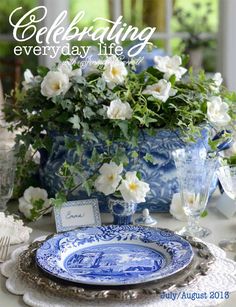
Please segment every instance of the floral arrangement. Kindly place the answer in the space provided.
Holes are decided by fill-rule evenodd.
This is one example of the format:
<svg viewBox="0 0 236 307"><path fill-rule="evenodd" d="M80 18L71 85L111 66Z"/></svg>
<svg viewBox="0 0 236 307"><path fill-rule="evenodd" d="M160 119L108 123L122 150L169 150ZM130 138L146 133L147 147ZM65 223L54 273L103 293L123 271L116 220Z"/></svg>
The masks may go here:
<svg viewBox="0 0 236 307"><path fill-rule="evenodd" d="M160 128L177 129L183 132L183 138L193 141L200 132L202 124L210 124L216 131L228 126L232 131L235 117L235 109L236 95L227 91L222 85L222 79L219 73L208 79L202 71L196 76L184 67L187 61L186 57L173 56L155 57L155 65L136 75L132 62L126 67L124 63L114 56L105 59L83 71L78 64L65 57L50 70L45 67L39 67L36 77L28 69L24 75L23 87L17 87L14 92L15 102L5 108L6 120L11 123L11 129L21 131L16 138L18 146L18 160L17 177L21 184L21 189L33 185L32 181L39 167L34 161L34 157L40 150L44 149L51 153L53 142L53 134L65 135L65 144L68 149L73 149L78 158L78 162L72 165L65 161L58 174L63 181L63 188L58 192L53 201L54 206L63 203L72 192L79 188L83 188L89 194L96 189L106 194L105 179L106 170L114 168L115 177L112 188L115 192L119 184L119 190L123 197L128 199L127 185L130 180L138 180L139 174L127 173L125 179L119 178L123 166L128 165L130 157L126 154L125 150L119 143L124 142L130 149L131 157L134 161L139 158L139 152L137 146L140 133L155 135L155 131ZM81 162L87 147L93 148L89 162L92 172L85 176ZM143 189L137 201L144 197L149 187L142 184ZM156 162L149 153L143 158L152 163ZM99 152L96 146L100 140L103 145L103 153ZM30 160L25 158L30 147L33 152ZM219 140L211 141L212 148L216 148ZM229 133L223 133L220 138L227 138ZM22 194L23 190L18 190L18 194ZM33 219L37 212L33 212Z"/></svg>
<svg viewBox="0 0 236 307"><path fill-rule="evenodd" d="M122 178L121 174L123 171L123 165L118 165L113 162L108 163L104 163L99 170L99 175L95 181L94 185L97 191L103 193L107 196L113 194L118 197L122 197L125 202L130 203L134 203L139 204L137 203L145 202L146 195L150 190L149 184L140 180L138 177L136 172L130 172L130 171L126 173L124 178Z"/></svg>

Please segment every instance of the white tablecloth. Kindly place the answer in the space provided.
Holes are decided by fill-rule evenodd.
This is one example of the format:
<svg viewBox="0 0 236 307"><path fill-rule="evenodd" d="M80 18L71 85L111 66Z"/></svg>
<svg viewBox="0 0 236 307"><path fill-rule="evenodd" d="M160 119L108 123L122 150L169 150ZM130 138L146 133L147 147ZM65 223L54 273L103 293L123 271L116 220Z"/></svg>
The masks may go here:
<svg viewBox="0 0 236 307"><path fill-rule="evenodd" d="M210 202L208 212L210 213L206 217L201 219L201 224L211 229L213 233L204 240L217 245L219 241L225 238L233 237L236 233L236 216L228 220L221 214L218 211L214 206L216 202L218 196L212 198ZM1 281L0 298L0 307L6 307L27 306L22 302L22 298L11 294L5 289L5 278L1 276L0 283ZM34 223L29 224L34 230L31 236L32 240L37 237L41 235L46 235L50 233L55 232L55 227L51 217L44 217L44 218ZM181 228L186 223L177 221L167 213L162 213L153 215L158 219L159 227L167 228L174 230ZM219 306L226 307L235 307L236 297L236 292L231 294L229 299ZM112 218L110 214L102 214L102 221L106 223L111 222ZM234 259L234 253L228 253L228 257Z"/></svg>

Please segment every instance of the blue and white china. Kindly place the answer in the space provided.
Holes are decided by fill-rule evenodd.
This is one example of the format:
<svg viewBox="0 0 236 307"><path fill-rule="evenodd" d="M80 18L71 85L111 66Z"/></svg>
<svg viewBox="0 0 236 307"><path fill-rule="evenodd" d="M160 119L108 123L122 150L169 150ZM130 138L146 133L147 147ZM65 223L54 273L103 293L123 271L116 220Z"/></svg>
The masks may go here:
<svg viewBox="0 0 236 307"><path fill-rule="evenodd" d="M127 170L136 171L138 170L141 175L143 181L147 182L150 186L150 192L146 198L146 202L138 204L137 211L142 212L143 209L148 208L150 212L168 212L173 194L178 192L179 188L174 161L172 155L172 151L186 146L180 135L178 130L157 129L156 133L153 137L144 132L140 134L139 147L138 146L139 155L139 159L134 162L130 156L130 164ZM51 155L48 157L42 152L41 157L42 161L40 175L41 184L49 193L51 197L62 187L61 180L57 174L60 167L64 161L71 163L76 162L76 153L65 148L65 136L52 136L54 143ZM88 149L82 162L88 173L92 171L89 163L86 157L91 156L92 150L95 146L98 152L104 152L104 144L99 143L95 144L88 144ZM106 197L98 192L90 196L99 199L100 212L109 212L108 203ZM202 129L202 138L199 138L193 146L199 148L206 148L208 141L208 134L207 129ZM85 199L88 197L86 192L82 189L75 192L70 200L79 199ZM155 158L153 163L145 160L146 154L150 154ZM132 150L123 144L126 151L131 157ZM216 182L212 186L212 192L216 186Z"/></svg>
<svg viewBox="0 0 236 307"><path fill-rule="evenodd" d="M109 209L110 211L113 215L114 221L113 219L113 224L118 225L127 225L132 224L132 218L137 208L137 204L135 203L128 203L125 201L121 199L117 198L113 197L115 198L110 198L108 202Z"/></svg>
<svg viewBox="0 0 236 307"><path fill-rule="evenodd" d="M155 226L157 224L157 220L151 216L148 209L147 208L143 210L141 215L137 218L135 220L135 224L139 225L148 226Z"/></svg>
<svg viewBox="0 0 236 307"><path fill-rule="evenodd" d="M145 227L129 225L122 226L112 225L99 227L83 228L56 235L43 243L36 253L36 262L41 269L53 276L61 279L77 283L114 286L121 285L136 284L155 280L159 280L180 271L185 268L191 263L194 254L190 243L179 236L170 231Z"/></svg>

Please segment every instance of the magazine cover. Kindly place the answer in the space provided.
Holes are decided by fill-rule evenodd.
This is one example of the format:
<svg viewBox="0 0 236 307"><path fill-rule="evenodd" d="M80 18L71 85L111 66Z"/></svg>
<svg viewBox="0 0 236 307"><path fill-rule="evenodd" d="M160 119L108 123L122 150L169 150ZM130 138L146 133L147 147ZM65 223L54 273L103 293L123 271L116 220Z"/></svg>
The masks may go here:
<svg viewBox="0 0 236 307"><path fill-rule="evenodd" d="M0 275L2 287L0 291L0 307L30 306L34 307L97 306L107 307L236 306L236 236L236 80L236 35L236 1L231 0L84 0L2 0L0 4Z"/></svg>

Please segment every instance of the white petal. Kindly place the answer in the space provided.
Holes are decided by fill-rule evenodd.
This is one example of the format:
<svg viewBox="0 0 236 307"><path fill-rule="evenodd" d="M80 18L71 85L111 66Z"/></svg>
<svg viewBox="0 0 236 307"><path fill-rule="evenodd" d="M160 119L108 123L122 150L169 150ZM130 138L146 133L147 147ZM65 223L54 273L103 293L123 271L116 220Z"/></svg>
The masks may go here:
<svg viewBox="0 0 236 307"><path fill-rule="evenodd" d="M172 201L170 207L170 212L177 220L186 221L187 221L187 217L184 211L182 202L180 193L175 193L172 198Z"/></svg>
<svg viewBox="0 0 236 307"><path fill-rule="evenodd" d="M26 83L29 83L33 81L34 79L34 77L32 73L29 69L26 69L24 73L24 78Z"/></svg>

